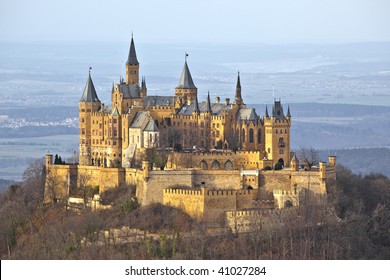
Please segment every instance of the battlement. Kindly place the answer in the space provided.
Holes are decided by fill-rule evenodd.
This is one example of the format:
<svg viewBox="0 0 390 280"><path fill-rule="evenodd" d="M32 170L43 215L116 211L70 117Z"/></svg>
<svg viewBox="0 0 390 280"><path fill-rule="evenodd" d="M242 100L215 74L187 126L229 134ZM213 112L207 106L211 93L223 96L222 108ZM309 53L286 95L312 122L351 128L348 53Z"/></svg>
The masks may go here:
<svg viewBox="0 0 390 280"><path fill-rule="evenodd" d="M179 195L194 196L198 196L203 195L202 190L194 190L184 189L172 188L168 188L163 190L164 194L164 195L169 194Z"/></svg>

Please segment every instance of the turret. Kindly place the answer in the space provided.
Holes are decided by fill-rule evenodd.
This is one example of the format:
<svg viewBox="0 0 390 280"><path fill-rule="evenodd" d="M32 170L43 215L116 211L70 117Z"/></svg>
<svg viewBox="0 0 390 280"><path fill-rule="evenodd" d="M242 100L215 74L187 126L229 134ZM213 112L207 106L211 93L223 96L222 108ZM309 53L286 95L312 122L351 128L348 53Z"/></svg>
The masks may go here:
<svg viewBox="0 0 390 280"><path fill-rule="evenodd" d="M243 105L243 102L241 94L241 90L240 77L240 73L238 72L236 87L236 91L234 103L236 105Z"/></svg>
<svg viewBox="0 0 390 280"><path fill-rule="evenodd" d="M80 165L91 165L91 122L92 114L98 111L101 107L101 103L97 95L91 76L91 72L89 70L89 75L81 98L79 102L79 118L80 138L79 151Z"/></svg>
<svg viewBox="0 0 390 280"><path fill-rule="evenodd" d="M190 97L194 100L197 95L197 88L194 84L189 68L187 62L187 58L188 54L186 54L185 61L185 62L179 82L179 83L175 89L175 95L178 96L182 96L184 100L185 103L187 99L189 97Z"/></svg>
<svg viewBox="0 0 390 280"><path fill-rule="evenodd" d="M133 37L132 35L129 53L127 62L126 63L126 83L129 84L139 84L139 63L137 59Z"/></svg>
<svg viewBox="0 0 390 280"><path fill-rule="evenodd" d="M336 166L337 161L337 157L335 156L329 156L328 158L329 166L334 167Z"/></svg>
<svg viewBox="0 0 390 280"><path fill-rule="evenodd" d="M141 84L141 88L140 93L141 97L143 97L147 96L147 89L145 77L143 77L142 80Z"/></svg>
<svg viewBox="0 0 390 280"><path fill-rule="evenodd" d="M209 91L207 96L206 103L206 112L208 113L212 113L210 98L210 94Z"/></svg>
<svg viewBox="0 0 390 280"><path fill-rule="evenodd" d="M299 171L299 161L297 157L296 156L295 154L294 157L291 159L290 166L293 171Z"/></svg>
<svg viewBox="0 0 390 280"><path fill-rule="evenodd" d="M265 139L265 150L267 154L267 158L273 161L273 165L277 162L282 162L285 167L289 167L290 163L290 133L291 119L284 115L283 108L280 100L275 100L272 109L272 115L268 118L268 110L266 106L266 115L264 119Z"/></svg>

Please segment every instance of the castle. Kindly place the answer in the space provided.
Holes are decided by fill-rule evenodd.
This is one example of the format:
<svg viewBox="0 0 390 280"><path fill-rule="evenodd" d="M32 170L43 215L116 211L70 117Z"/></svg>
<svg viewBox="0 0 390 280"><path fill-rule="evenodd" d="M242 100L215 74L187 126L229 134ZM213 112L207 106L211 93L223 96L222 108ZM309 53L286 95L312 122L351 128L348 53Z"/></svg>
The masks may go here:
<svg viewBox="0 0 390 280"><path fill-rule="evenodd" d="M198 91L190 72L186 55L183 69L174 96L148 96L146 78L139 79L139 66L134 41L132 37L126 67L126 79L121 78L118 84L113 84L111 94L111 106L101 103L96 92L90 72L79 104L80 141L79 145L79 164L59 165L52 164L53 158L51 154L46 156L47 175L45 200L69 198L70 190L86 185L99 187L99 192L103 194L106 189L128 184L137 184L136 196L142 205L158 202L180 208L197 220L213 223L220 223L234 216L231 211L259 211L298 205L303 191L309 191L321 196L326 195L326 184L329 179L335 179L336 157L329 157L329 164L321 162L318 167L308 171L300 169L298 159L295 154L290 152L290 138L291 116L289 106L286 115L280 100L275 100L270 115L266 106L264 116L260 117L253 108L247 108L242 97L240 77L238 73L233 103L228 97L223 103L218 96L212 104L209 92L204 102L198 101ZM167 161L161 166L156 166L149 160L145 158L145 152L151 149L169 153ZM272 170L277 164L283 170Z"/></svg>

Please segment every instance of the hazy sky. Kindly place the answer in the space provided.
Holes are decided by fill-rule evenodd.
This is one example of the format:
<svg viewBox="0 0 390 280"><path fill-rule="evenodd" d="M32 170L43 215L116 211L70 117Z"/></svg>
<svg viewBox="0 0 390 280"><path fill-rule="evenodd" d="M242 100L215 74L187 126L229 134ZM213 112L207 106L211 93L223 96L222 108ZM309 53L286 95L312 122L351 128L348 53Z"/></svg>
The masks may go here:
<svg viewBox="0 0 390 280"><path fill-rule="evenodd" d="M0 0L0 40L5 41L128 41L133 29L137 42L185 43L189 42L210 43L299 43L303 42L314 43L363 42L368 41L390 41L390 0L384 0L233 0L167 0L163 1L137 0L120 1L116 0L103 1L97 0Z"/></svg>

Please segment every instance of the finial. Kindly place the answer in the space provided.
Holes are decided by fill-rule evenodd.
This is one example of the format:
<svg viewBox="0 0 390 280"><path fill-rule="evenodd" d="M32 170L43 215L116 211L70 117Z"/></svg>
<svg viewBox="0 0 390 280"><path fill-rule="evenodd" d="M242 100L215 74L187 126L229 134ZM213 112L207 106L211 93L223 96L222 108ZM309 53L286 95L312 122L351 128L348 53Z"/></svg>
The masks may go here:
<svg viewBox="0 0 390 280"><path fill-rule="evenodd" d="M91 72L92 68L93 67L89 66L89 75Z"/></svg>
<svg viewBox="0 0 390 280"><path fill-rule="evenodd" d="M186 51L185 54L185 62L187 62L188 53Z"/></svg>
<svg viewBox="0 0 390 280"><path fill-rule="evenodd" d="M133 29L131 33L131 37L133 40Z"/></svg>
<svg viewBox="0 0 390 280"><path fill-rule="evenodd" d="M238 71L238 76L240 76L240 71Z"/></svg>

